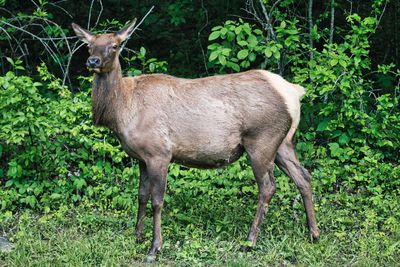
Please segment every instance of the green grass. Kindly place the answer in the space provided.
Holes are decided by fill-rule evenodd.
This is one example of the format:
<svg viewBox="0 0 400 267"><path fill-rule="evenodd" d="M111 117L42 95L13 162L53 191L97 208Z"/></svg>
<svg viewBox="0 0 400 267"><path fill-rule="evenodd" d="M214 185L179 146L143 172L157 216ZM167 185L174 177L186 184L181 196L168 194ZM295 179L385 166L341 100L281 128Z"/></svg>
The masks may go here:
<svg viewBox="0 0 400 267"><path fill-rule="evenodd" d="M318 242L312 243L308 236L303 209L297 196L285 204L283 195L274 199L264 221L262 230L259 235L257 247L252 252L244 253L239 251L240 243L244 240L254 212L254 204L251 200L233 199L220 202L214 201L207 196L201 196L184 204L179 203L179 195L169 198L163 216L164 247L155 264L163 266L400 266L400 237L398 213L393 212L383 216L378 209L368 205L354 207L353 205L340 203L336 200L325 200L318 203L317 214L322 234ZM142 244L137 244L134 237L135 210L130 214L119 211L103 212L85 209L64 209L48 214L41 214L25 211L9 216L2 216L1 228L16 245L11 253L0 253L0 266L142 266L151 240L151 219L146 220L146 241Z"/></svg>

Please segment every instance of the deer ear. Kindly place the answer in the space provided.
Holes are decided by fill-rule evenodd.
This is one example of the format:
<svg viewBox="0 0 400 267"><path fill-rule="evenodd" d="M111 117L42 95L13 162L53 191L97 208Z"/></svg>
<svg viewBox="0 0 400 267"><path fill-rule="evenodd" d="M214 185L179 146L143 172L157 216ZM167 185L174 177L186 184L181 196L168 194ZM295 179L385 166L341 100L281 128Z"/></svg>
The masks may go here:
<svg viewBox="0 0 400 267"><path fill-rule="evenodd" d="M93 40L94 36L91 32L82 28L78 25L74 23L71 24L74 31L79 38L79 39L85 43L89 43Z"/></svg>
<svg viewBox="0 0 400 267"><path fill-rule="evenodd" d="M130 37L130 36L133 32L134 27L137 19L136 18L131 21L133 22L128 23L125 27L120 30L116 32L116 36L118 36L120 38L121 42L125 41L126 39Z"/></svg>

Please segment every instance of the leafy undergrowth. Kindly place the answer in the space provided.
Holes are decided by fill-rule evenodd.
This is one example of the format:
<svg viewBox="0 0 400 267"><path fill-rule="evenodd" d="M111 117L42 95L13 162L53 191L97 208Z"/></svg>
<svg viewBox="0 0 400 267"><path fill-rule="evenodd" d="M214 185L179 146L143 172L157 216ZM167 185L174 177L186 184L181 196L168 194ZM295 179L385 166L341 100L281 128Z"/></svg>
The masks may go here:
<svg viewBox="0 0 400 267"><path fill-rule="evenodd" d="M213 199L204 194L183 203L179 199L186 193L178 193L170 197L164 211L163 222L164 247L156 263L162 266L343 266L396 266L400 260L400 239L399 214L394 211L383 216L378 208L364 200L357 203L357 209L348 201L341 201L337 196L325 197L323 201L316 204L318 218L322 234L318 242L312 243L309 238L300 198L296 195L286 204L278 198L273 198L270 209L265 219L259 236L257 248L247 254L239 251L240 245L245 236L253 216L255 205L253 198L230 199ZM135 210L129 213L116 211L110 212L62 207L56 212L44 214L28 211L1 216L1 229L16 246L10 254L0 254L0 265L11 266L138 266L142 265L151 241L151 220L147 217L145 242L141 244L136 243L134 233ZM400 205L399 197L386 196L395 209L399 209Z"/></svg>

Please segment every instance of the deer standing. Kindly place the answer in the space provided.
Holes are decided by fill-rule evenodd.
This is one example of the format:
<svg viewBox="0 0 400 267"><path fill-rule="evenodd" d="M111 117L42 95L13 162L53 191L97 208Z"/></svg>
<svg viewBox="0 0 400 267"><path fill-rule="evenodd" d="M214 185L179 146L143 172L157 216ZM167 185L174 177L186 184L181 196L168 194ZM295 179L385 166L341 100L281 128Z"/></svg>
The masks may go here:
<svg viewBox="0 0 400 267"><path fill-rule="evenodd" d="M139 241L143 238L143 232L146 204L151 196L153 211L153 238L147 261L152 262L162 245L161 226L161 213L166 185L167 170L170 162L176 162L190 167L207 168L215 168L230 164L238 159L244 152L248 154L259 190L257 211L249 232L247 239L254 247L262 219L276 188L273 174L274 162L293 180L299 189L303 199L310 233L313 238L318 238L319 234L313 206L309 172L301 166L296 156L292 140L300 119L300 98L306 93L302 87L288 82L280 76L264 70L255 70L234 74L195 79L183 79L162 74L144 75L136 77L122 77L119 59L119 46L133 31L136 19L118 32L95 35L75 24L71 25L79 38L88 45L90 54L86 66L94 72L92 99L93 120L96 125L108 127L116 134L123 148L129 156L139 160L140 174L136 235Z"/></svg>

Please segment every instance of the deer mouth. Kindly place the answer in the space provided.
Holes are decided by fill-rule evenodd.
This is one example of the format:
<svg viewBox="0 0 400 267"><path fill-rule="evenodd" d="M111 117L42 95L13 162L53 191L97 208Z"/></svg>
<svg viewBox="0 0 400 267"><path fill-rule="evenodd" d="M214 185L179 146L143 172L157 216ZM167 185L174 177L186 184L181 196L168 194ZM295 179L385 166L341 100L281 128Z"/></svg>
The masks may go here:
<svg viewBox="0 0 400 267"><path fill-rule="evenodd" d="M88 67L88 70L91 72L98 73L98 74L102 72L101 69L102 68L92 68Z"/></svg>

